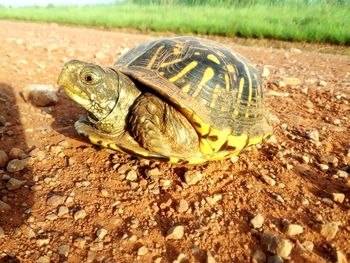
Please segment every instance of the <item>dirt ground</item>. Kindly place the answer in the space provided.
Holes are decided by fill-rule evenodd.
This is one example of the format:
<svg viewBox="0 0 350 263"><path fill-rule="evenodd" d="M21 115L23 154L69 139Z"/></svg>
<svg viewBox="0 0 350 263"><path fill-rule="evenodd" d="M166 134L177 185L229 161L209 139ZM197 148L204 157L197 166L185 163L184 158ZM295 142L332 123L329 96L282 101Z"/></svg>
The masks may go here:
<svg viewBox="0 0 350 263"><path fill-rule="evenodd" d="M0 21L0 149L10 155L10 159L24 159L27 167L17 172L11 172L5 167L0 169L0 262L268 262L308 262L346 262L350 255L350 57L345 55L320 53L316 50L259 46L259 42L252 46L239 45L229 38L216 38L252 61L267 77L266 97L274 128L274 137L262 145L240 155L238 159L212 162L201 165L174 165L141 159L95 147L81 139L74 130L73 123L85 112L67 97L55 84L63 63L73 59L85 60L105 66L111 65L121 53L136 45L159 36L118 30L112 31L35 23ZM54 84L59 98L58 104L47 107L36 107L24 101L20 93L27 84ZM187 185L183 175L196 173L204 178L192 185ZM265 237L270 235L278 238L273 239L281 249L271 248ZM14 147L22 149L25 153L16 154ZM302 226L302 232L291 233ZM180 226L170 235L173 226ZM256 223L260 217L265 221Z"/></svg>

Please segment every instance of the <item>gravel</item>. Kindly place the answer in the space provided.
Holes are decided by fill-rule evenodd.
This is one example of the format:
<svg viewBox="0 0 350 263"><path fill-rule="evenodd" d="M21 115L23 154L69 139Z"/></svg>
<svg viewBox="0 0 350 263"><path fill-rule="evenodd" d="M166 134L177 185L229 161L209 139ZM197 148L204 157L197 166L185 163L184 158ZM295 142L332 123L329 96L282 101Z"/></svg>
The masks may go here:
<svg viewBox="0 0 350 263"><path fill-rule="evenodd" d="M80 219L84 219L86 216L87 215L85 210L83 209L77 211L73 214L75 215L73 216L75 221L79 220Z"/></svg>
<svg viewBox="0 0 350 263"><path fill-rule="evenodd" d="M277 183L276 182L274 179L267 175L262 175L262 178L265 183L271 186L273 186Z"/></svg>
<svg viewBox="0 0 350 263"><path fill-rule="evenodd" d="M181 239L184 235L184 226L178 225L180 226L175 226L169 229L167 233L166 239Z"/></svg>
<svg viewBox="0 0 350 263"><path fill-rule="evenodd" d="M189 208L188 202L186 200L182 199L179 202L179 204L177 210L178 213L182 213L186 212Z"/></svg>
<svg viewBox="0 0 350 263"><path fill-rule="evenodd" d="M290 236L298 235L299 234L303 233L303 231L304 231L302 226L297 224L289 224L286 229L286 234Z"/></svg>
<svg viewBox="0 0 350 263"><path fill-rule="evenodd" d="M264 221L264 217L260 214L257 214L255 217L250 220L250 222L255 229L263 227L262 226Z"/></svg>
<svg viewBox="0 0 350 263"><path fill-rule="evenodd" d="M57 195L53 195L47 199L46 204L51 207L54 208L55 208L65 203L66 198L65 196Z"/></svg>
<svg viewBox="0 0 350 263"><path fill-rule="evenodd" d="M184 173L184 177L186 184L190 185L194 185L198 183L203 177L203 174L201 172L197 171L195 171L189 170Z"/></svg>
<svg viewBox="0 0 350 263"><path fill-rule="evenodd" d="M64 215L69 213L69 209L65 206L60 206L57 213L58 217L60 217Z"/></svg>
<svg viewBox="0 0 350 263"><path fill-rule="evenodd" d="M139 256L143 256L147 254L148 252L148 248L146 246L142 246L138 249L137 254Z"/></svg>
<svg viewBox="0 0 350 263"><path fill-rule="evenodd" d="M107 235L108 231L106 229L102 228L98 230L97 229L96 236L99 237L97 238L101 240Z"/></svg>
<svg viewBox="0 0 350 263"><path fill-rule="evenodd" d="M332 200L338 203L343 203L345 199L345 194L343 193L332 193Z"/></svg>
<svg viewBox="0 0 350 263"><path fill-rule="evenodd" d="M6 188L10 191L18 189L22 187L26 182L26 180L19 180L14 178L10 178L6 185Z"/></svg>
<svg viewBox="0 0 350 263"><path fill-rule="evenodd" d="M24 87L23 92L22 94L25 100L31 102L33 105L41 107L52 105L56 104L59 101L54 88L53 85L45 84L29 84Z"/></svg>
<svg viewBox="0 0 350 263"><path fill-rule="evenodd" d="M7 171L11 173L22 171L27 166L28 162L28 158L26 159L14 159L9 161L7 165Z"/></svg>
<svg viewBox="0 0 350 263"><path fill-rule="evenodd" d="M329 222L331 223L323 224L322 224L320 229L320 233L325 239L329 241L329 240L333 239L336 235L338 231L339 227L339 222Z"/></svg>
<svg viewBox="0 0 350 263"><path fill-rule="evenodd" d="M9 159L9 158L6 152L2 150L0 150L0 168L1 168L5 167Z"/></svg>
<svg viewBox="0 0 350 263"><path fill-rule="evenodd" d="M70 250L70 246L66 244L64 245L62 245L58 247L58 251L57 249L59 255L66 257L68 257Z"/></svg>

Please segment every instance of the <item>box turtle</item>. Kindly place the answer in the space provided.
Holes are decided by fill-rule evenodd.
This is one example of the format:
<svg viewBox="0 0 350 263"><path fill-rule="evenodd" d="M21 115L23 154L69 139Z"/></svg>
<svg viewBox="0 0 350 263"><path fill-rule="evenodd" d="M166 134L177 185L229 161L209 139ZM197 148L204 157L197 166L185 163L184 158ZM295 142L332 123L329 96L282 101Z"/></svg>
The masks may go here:
<svg viewBox="0 0 350 263"><path fill-rule="evenodd" d="M67 95L86 109L89 114L75 123L75 127L79 134L86 137L92 143L138 156L168 161L172 163L200 163L212 160L224 159L238 154L249 146L259 143L273 131L267 120L261 80L257 71L245 58L216 42L198 38L185 36L155 40L138 46L121 56L113 66L104 68L94 64L74 60L65 64L59 77L58 84L63 86Z"/></svg>

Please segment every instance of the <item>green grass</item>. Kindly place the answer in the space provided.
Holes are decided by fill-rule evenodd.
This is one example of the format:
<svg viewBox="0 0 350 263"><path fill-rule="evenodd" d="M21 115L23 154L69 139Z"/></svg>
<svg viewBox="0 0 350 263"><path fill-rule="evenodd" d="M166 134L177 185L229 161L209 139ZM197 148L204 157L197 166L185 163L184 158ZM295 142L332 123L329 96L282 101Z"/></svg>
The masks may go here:
<svg viewBox="0 0 350 263"><path fill-rule="evenodd" d="M181 4L176 0L149 0L144 1L134 0L126 3L103 6L69 7L53 7L41 8L37 7L23 8L0 8L0 19L14 19L36 21L42 21L91 26L102 26L108 28L134 28L142 30L163 31L171 31L181 34L189 33L247 37L248 38L266 38L295 41L321 42L350 45L350 2L346 0L331 1L311 0L297 0L291 1L271 0L267 1L257 0L230 0L226 1L218 0L195 0L179 1L187 4ZM211 5L204 3L209 1Z"/></svg>

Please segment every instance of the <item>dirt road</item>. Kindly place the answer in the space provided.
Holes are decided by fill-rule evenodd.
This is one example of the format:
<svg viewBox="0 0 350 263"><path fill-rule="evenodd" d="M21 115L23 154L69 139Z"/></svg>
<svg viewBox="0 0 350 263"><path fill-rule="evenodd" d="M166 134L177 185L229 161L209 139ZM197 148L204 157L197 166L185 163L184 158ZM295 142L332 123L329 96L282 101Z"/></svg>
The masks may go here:
<svg viewBox="0 0 350 263"><path fill-rule="evenodd" d="M264 73L269 84L265 91L276 135L262 146L240 155L238 160L219 161L197 166L172 165L139 159L97 148L82 140L72 126L83 110L66 97L62 91L57 91L59 100L56 105L40 108L24 101L20 93L27 84L51 84L56 86L57 77L64 62L74 59L86 60L106 66L112 64L121 53L142 42L157 37L142 34L33 23L0 21L0 148L13 158L28 158L25 169L12 173L5 167L0 169L0 262L254 262L279 262L279 255L286 262L344 262L350 257L350 120L350 58L346 56L327 54L297 49L279 49L255 46L248 47L236 44L228 38L217 39L251 60L261 70L265 67ZM196 173L204 178L194 185L187 185L184 179L184 173ZM25 153L16 154L14 147L20 148ZM179 226L169 235L173 226Z"/></svg>

